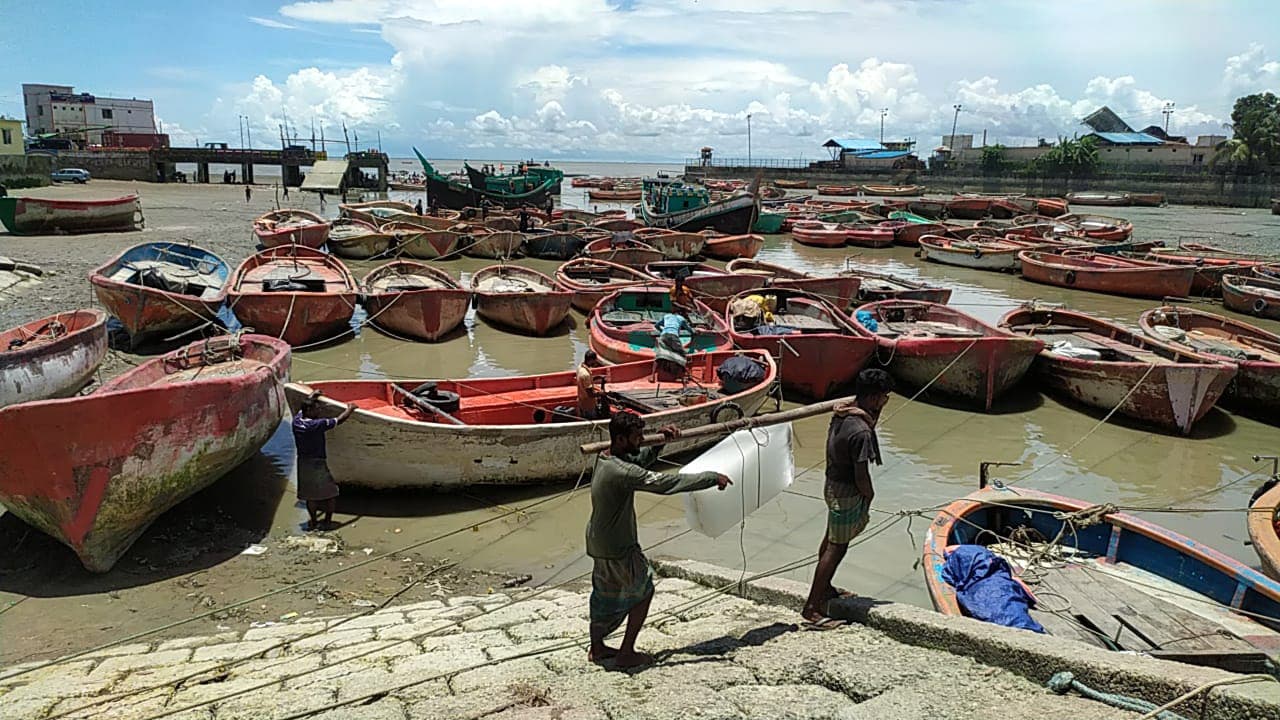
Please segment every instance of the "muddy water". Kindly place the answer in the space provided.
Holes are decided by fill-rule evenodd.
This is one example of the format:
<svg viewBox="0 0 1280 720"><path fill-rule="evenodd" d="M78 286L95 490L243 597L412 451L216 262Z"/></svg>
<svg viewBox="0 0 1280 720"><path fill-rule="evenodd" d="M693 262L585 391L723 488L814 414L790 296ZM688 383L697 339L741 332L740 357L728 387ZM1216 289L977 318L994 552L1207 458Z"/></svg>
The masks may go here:
<svg viewBox="0 0 1280 720"><path fill-rule="evenodd" d="M71 554L10 516L0 520L0 664L21 658L66 652L195 614L215 602L224 605L366 557L461 529L465 531L420 547L422 559L447 557L475 567L532 575L534 582L558 581L586 571L582 535L590 498L564 485L450 494L344 491L339 503L341 554L324 557L283 548L305 517L294 501L293 446L284 425L261 454L160 520L108 576L88 576ZM1189 439L1161 434L1121 421L1098 426L1099 416L1024 387L987 415L895 395L880 434L885 463L876 473L876 523L903 509L930 508L975 489L980 460L1018 461L1019 467L998 469L998 477L1092 501L1144 507L1177 504L1191 513L1139 513L1256 566L1252 550L1245 545L1243 506L1260 478L1239 479L1258 468L1249 456L1277 452L1280 429L1220 410L1213 410ZM587 347L584 317L576 312L560 331L545 339L522 336L492 327L471 315L457 334L440 344L405 343L366 328L349 342L294 355L293 379L465 377L536 373L572 369ZM813 553L823 532L825 509L821 496L825 417L796 423L798 476L791 491L748 518L742 529L713 540L687 532L680 498L637 498L645 544L670 540L653 553L689 557L738 568L764 571ZM803 247L781 236L768 238L761 259L819 272L839 269L849 261L954 287L953 303L987 320L1036 297L1131 324L1151 303L1041 286L1010 276L923 263L905 248L827 250ZM916 560L927 520L916 517L866 541L850 553L837 581L865 595L928 605ZM1280 254L1280 218L1250 210L1124 208L1115 211L1134 220L1140 238L1205 238L1234 249ZM254 605L249 615L208 621L175 632L211 632L215 624L277 618L288 611L335 612L350 605L322 605L300 590ZM329 581L343 592L379 601L406 577L398 561L387 561ZM162 206L148 212L153 224L189 222L187 206L207 202L210 228L221 222L220 195L209 201L174 194L171 220ZM491 261L461 258L440 264L463 282ZM563 205L589 207L584 192L566 189ZM521 515L500 517L512 508L551 497L551 501ZM520 263L552 275L554 261L524 260ZM250 542L270 547L261 557L238 554ZM235 265L249 250L218 247ZM353 261L354 274L362 277L373 265ZM78 285L67 306L83 301ZM790 574L807 581L808 568ZM1257 322L1276 331L1280 323Z"/></svg>

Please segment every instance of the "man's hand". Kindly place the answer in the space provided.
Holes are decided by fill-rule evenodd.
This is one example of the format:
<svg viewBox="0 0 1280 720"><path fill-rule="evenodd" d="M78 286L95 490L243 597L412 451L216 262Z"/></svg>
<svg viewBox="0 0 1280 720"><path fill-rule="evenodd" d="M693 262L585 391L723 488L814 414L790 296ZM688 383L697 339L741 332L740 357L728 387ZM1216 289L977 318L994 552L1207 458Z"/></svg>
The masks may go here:
<svg viewBox="0 0 1280 720"><path fill-rule="evenodd" d="M716 481L717 483L718 490L723 491L729 486L733 484L730 478L723 474L719 474Z"/></svg>
<svg viewBox="0 0 1280 720"><path fill-rule="evenodd" d="M659 428L659 433L668 441L678 438L681 434L679 428L673 425L667 425Z"/></svg>

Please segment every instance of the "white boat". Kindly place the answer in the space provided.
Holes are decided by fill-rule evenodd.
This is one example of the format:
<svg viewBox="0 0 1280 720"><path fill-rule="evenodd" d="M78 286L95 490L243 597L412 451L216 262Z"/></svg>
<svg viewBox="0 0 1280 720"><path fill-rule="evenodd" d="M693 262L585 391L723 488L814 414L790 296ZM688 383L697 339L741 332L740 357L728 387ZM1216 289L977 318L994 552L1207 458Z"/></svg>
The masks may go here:
<svg viewBox="0 0 1280 720"><path fill-rule="evenodd" d="M1022 250L1033 249L1038 245L993 238L983 238L975 237L964 240L958 240L935 235L924 235L919 240L920 256L924 259L943 264L981 270L1007 272L1018 272L1021 268L1021 261L1018 255Z"/></svg>
<svg viewBox="0 0 1280 720"><path fill-rule="evenodd" d="M81 309L62 313L36 320L0 333L0 407L41 400L66 397L74 394L86 385L106 354L108 348L107 313L96 309Z"/></svg>

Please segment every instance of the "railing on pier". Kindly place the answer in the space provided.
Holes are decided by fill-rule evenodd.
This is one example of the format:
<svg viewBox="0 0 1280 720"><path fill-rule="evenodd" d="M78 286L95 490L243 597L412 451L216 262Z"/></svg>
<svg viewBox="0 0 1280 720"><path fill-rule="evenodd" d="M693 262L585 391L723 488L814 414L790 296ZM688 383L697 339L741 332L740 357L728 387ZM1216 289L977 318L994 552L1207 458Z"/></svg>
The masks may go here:
<svg viewBox="0 0 1280 720"><path fill-rule="evenodd" d="M686 166L737 167L747 168L751 167L762 168L793 169L808 169L813 161L800 158L727 158L715 157L709 160L704 160L700 158L690 158L685 161Z"/></svg>

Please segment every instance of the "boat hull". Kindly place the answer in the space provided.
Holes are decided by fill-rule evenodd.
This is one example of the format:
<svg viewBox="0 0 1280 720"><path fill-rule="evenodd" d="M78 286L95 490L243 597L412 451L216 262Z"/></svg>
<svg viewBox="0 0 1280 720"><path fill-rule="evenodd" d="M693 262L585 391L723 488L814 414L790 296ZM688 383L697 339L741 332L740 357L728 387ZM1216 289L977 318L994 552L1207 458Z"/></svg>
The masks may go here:
<svg viewBox="0 0 1280 720"><path fill-rule="evenodd" d="M726 273L722 275L695 275L685 279L685 286L693 293L696 298L717 313L723 313L730 299L742 292L764 287L767 281L765 277L740 274Z"/></svg>
<svg viewBox="0 0 1280 720"><path fill-rule="evenodd" d="M1248 277L1237 275L1227 275L1222 278L1222 300L1224 307L1239 313L1280 321L1280 281L1259 274L1255 277ZM1272 291L1270 295L1259 291L1259 289Z"/></svg>
<svg viewBox="0 0 1280 720"><path fill-rule="evenodd" d="M396 246L404 256L420 259L430 259L447 258L455 256L464 236L456 232L445 230L426 230L419 232L400 230L396 231Z"/></svg>
<svg viewBox="0 0 1280 720"><path fill-rule="evenodd" d="M334 338L348 331L358 297L355 292L338 293L260 293L230 296L234 314L242 325L258 333L281 339L295 347L313 344Z"/></svg>
<svg viewBox="0 0 1280 720"><path fill-rule="evenodd" d="M463 253L471 257L494 259L508 259L516 257L520 254L525 241L524 237L521 233L508 231L501 231L492 233L472 236L472 242L463 248Z"/></svg>
<svg viewBox="0 0 1280 720"><path fill-rule="evenodd" d="M746 349L765 350L779 360L779 373L783 389L812 400L824 400L835 396L841 391L850 387L860 371L866 367L875 355L877 345L873 338L848 335L825 334L817 335L759 336L735 332L732 335L735 346ZM782 341L786 342L787 347L782 347Z"/></svg>
<svg viewBox="0 0 1280 720"><path fill-rule="evenodd" d="M1280 500L1280 485L1276 485L1252 503L1247 514L1247 528L1251 544L1259 559L1262 572L1274 580L1280 580L1280 538L1277 534L1274 523Z"/></svg>
<svg viewBox="0 0 1280 720"><path fill-rule="evenodd" d="M938 340L881 342L880 358L890 358L886 368L898 379L915 388L928 387L928 391L960 399L990 410L995 400L1019 383L1027 374L1042 345L1017 338L987 338Z"/></svg>
<svg viewBox="0 0 1280 720"><path fill-rule="evenodd" d="M58 314L28 323L18 328L0 334L3 350L0 354L0 408L16 404L70 396L78 392L88 383L108 351L107 313L94 309L82 309ZM26 348L9 349L10 341L20 336L29 337L30 333L39 332L52 320L77 328L55 340Z"/></svg>
<svg viewBox="0 0 1280 720"><path fill-rule="evenodd" d="M647 201L640 203L643 218L650 226L695 233L708 228L729 235L749 234L756 218L758 209L754 196L742 195L715 202L696 209L666 214L656 213L649 209Z"/></svg>
<svg viewBox="0 0 1280 720"><path fill-rule="evenodd" d="M223 292L216 299L208 300L174 294L130 284L114 283L95 275L90 277L98 301L115 317L119 320L129 335L132 344L136 345L150 339L160 339L216 320L218 311L226 298Z"/></svg>
<svg viewBox="0 0 1280 720"><path fill-rule="evenodd" d="M299 244L310 248L317 249L324 245L328 238L329 228L328 224L315 224L299 227L289 228L268 232L255 229L255 234L263 248L269 248L292 244Z"/></svg>
<svg viewBox="0 0 1280 720"><path fill-rule="evenodd" d="M1190 295L1197 269L1192 266L1181 267L1173 266L1158 269L1144 268L1125 269L1099 268L1094 269L1054 263L1028 257L1028 253L1024 251L1020 256L1021 273L1024 278L1032 281L1066 288L1133 297L1157 299L1168 297L1186 297Z"/></svg>
<svg viewBox="0 0 1280 720"><path fill-rule="evenodd" d="M976 247L967 250L959 248L954 245L947 246L925 242L920 243L920 256L924 259L938 263L980 270L1003 272L1012 272L1021 269L1019 255L1020 249L996 250L986 250Z"/></svg>
<svg viewBox="0 0 1280 720"><path fill-rule="evenodd" d="M236 373L210 373L184 382L164 383L163 376L209 358L210 346L203 341L145 364L84 397L24 404L0 410L0 501L17 516L71 548L90 572L107 572L156 518L178 503L206 487L257 452L276 431L287 408L282 384L288 380L289 349L274 339L249 335L238 338L246 357L257 360L251 369ZM131 388L127 383L139 375L154 374L158 381Z"/></svg>
<svg viewBox="0 0 1280 720"><path fill-rule="evenodd" d="M143 223L140 199L136 194L105 200L61 200L13 197L0 197L0 222L14 235L67 234L139 230Z"/></svg>
<svg viewBox="0 0 1280 720"><path fill-rule="evenodd" d="M329 249L333 254L346 259L369 259L387 254L396 238L392 235L381 232L338 239L331 237L327 241Z"/></svg>
<svg viewBox="0 0 1280 720"><path fill-rule="evenodd" d="M374 326L393 335L431 342L439 341L461 325L470 306L471 294L469 290L444 288L394 293L376 293L365 296L365 306Z"/></svg>
<svg viewBox="0 0 1280 720"><path fill-rule="evenodd" d="M582 237L574 233L559 232L550 234L539 234L527 235L524 247L525 252L529 257L545 259L568 260L581 254L587 243Z"/></svg>

